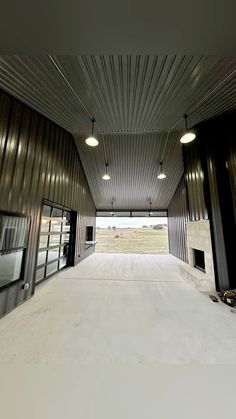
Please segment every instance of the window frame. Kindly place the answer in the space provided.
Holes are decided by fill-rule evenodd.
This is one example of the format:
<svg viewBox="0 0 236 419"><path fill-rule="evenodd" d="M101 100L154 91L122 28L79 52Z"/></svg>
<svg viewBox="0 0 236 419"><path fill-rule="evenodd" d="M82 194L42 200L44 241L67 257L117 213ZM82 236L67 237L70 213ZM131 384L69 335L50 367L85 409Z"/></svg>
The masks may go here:
<svg viewBox="0 0 236 419"><path fill-rule="evenodd" d="M13 212L4 210L0 210L0 219L2 215L3 216L22 218L27 219L27 225L26 236L25 245L23 246L13 248L9 250L9 254L18 252L20 249L23 252L22 259L20 274L19 278L3 285L1 286L0 284L0 293L4 290L11 287L20 282L24 283L25 279L26 258L28 253L28 248L30 232L32 217L26 214L18 212ZM3 252L2 253L0 249L0 257Z"/></svg>

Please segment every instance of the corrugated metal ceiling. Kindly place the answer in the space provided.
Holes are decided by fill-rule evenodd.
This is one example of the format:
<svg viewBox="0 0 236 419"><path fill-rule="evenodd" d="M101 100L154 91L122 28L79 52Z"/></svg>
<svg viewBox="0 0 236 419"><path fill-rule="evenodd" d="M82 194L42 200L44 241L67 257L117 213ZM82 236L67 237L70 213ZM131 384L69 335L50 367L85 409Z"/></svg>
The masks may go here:
<svg viewBox="0 0 236 419"><path fill-rule="evenodd" d="M86 144L78 139L79 148L80 154L95 201L98 209L103 209L110 208L111 201L114 201L114 208L123 209L142 209L149 208L149 201L152 200L154 208L158 209L167 208L170 199L183 173L181 147L175 132L170 134L165 154L166 159L163 165L163 170L169 175L163 182L157 179L159 164L165 147L167 135L166 133L137 134L107 134L103 136L106 147L106 152L109 163L109 173L111 176L111 181L105 181L101 178L105 171L104 156L102 141L98 147L88 152Z"/></svg>
<svg viewBox="0 0 236 419"><path fill-rule="evenodd" d="M0 56L0 86L4 89L74 134L84 168L97 208L103 209L110 208L110 201L115 198L116 209L145 209L150 198L155 208L166 208L183 172L181 148L178 139L182 125L181 116L187 111L189 115L189 126L236 107L236 58L222 57L137 55L133 56L84 56L32 57L23 56ZM101 143L97 149L88 148L84 143L84 138L90 131L90 115L96 118L96 130ZM164 157L164 168L168 176L164 181L157 181L158 162ZM107 182L101 179L105 166L105 158L109 161L112 179ZM167 141L167 130L171 130Z"/></svg>

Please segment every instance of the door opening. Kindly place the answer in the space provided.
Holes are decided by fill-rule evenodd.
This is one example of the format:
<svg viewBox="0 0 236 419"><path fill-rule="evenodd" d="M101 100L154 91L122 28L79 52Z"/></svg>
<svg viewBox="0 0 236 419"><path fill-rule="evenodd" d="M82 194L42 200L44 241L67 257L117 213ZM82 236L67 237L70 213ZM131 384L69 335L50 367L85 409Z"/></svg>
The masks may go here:
<svg viewBox="0 0 236 419"><path fill-rule="evenodd" d="M168 232L167 217L97 217L96 222L96 252L103 253L132 253L165 254L169 253L168 238Z"/></svg>

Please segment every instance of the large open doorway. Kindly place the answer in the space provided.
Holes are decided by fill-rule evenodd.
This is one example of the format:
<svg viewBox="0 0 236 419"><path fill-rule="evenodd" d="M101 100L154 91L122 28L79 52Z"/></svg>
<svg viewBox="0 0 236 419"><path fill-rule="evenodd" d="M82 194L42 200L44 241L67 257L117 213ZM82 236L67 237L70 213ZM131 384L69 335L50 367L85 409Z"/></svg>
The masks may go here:
<svg viewBox="0 0 236 419"><path fill-rule="evenodd" d="M168 238L168 224L167 217L101 217L97 217L96 230L96 252L101 253L132 253L165 254L169 253Z"/></svg>

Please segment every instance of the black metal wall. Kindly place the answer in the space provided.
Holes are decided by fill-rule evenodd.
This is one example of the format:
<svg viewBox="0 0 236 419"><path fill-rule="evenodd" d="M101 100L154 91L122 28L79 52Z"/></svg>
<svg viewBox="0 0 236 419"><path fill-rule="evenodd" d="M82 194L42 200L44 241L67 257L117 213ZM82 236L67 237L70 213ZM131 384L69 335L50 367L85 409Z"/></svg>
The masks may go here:
<svg viewBox="0 0 236 419"><path fill-rule="evenodd" d="M233 126L232 128L233 122L229 125L231 133L227 133L227 140L228 146L226 151L227 153L225 158L226 166L227 169L230 182L232 199L233 201L233 205L235 221L236 223L236 142L235 135L233 132Z"/></svg>
<svg viewBox="0 0 236 419"><path fill-rule="evenodd" d="M185 175L187 186L188 205L189 211L189 217L191 221L196 221L202 219L208 219L208 213L204 194L204 190L205 174L202 167L202 163L200 155L200 144L199 140L192 143L187 144L182 148L183 152L184 165L185 171Z"/></svg>
<svg viewBox="0 0 236 419"><path fill-rule="evenodd" d="M185 177L183 177L174 195L168 208L168 220L169 242L169 249L171 253L183 261L188 262L188 259L186 243L186 224L189 220L189 215L187 199L187 191Z"/></svg>
<svg viewBox="0 0 236 419"><path fill-rule="evenodd" d="M235 113L216 118L202 123L197 126L197 140L183 147L183 153L185 169L186 190L185 199L181 199L181 192L182 182L173 197L168 209L169 217L169 232L170 252L184 261L186 242L180 238L185 234L185 224L188 219L192 221L209 218L211 227L212 242L216 282L217 289L226 289L236 287L235 256L234 244L236 233L235 229L236 209L236 145L234 129Z"/></svg>
<svg viewBox="0 0 236 419"><path fill-rule="evenodd" d="M168 207L169 227L169 243L170 253L171 253L183 261L188 262L186 242L186 223L189 221L196 221L202 219L208 219L208 211L205 196L205 174L202 165L199 141L195 141L182 147L185 173Z"/></svg>
<svg viewBox="0 0 236 419"><path fill-rule="evenodd" d="M31 284L27 291L22 291L22 283L18 283L0 292L0 315L4 314L31 296L34 291L34 273L36 258L41 205L43 198L64 206L78 212L77 234L75 263L87 256L94 250L93 246L87 250L85 244L86 225L95 225L95 207L74 142L73 137L66 131L4 92L0 90L0 209L25 214L31 216L31 223L24 281Z"/></svg>
<svg viewBox="0 0 236 419"><path fill-rule="evenodd" d="M236 209L235 205L236 199L235 195L236 193L235 185L236 179L236 152L235 129L235 123L236 113L232 113L205 122L198 125L198 133L201 150L201 159L206 176L205 189L205 194L211 226L216 276L218 288L222 289L235 288L236 284L235 253L235 247L234 243L236 235L235 222Z"/></svg>

